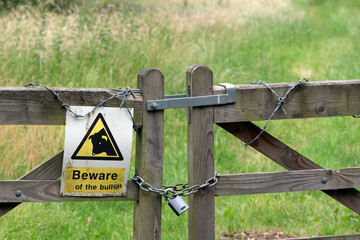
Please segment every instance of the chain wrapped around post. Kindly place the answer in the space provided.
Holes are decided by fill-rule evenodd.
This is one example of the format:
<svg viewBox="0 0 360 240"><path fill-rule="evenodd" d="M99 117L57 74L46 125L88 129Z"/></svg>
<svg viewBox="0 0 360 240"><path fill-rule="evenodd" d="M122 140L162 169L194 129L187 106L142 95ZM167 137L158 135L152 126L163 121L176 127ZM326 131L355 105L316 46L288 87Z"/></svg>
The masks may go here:
<svg viewBox="0 0 360 240"><path fill-rule="evenodd" d="M153 187L152 185L144 181L141 177L134 174L131 178L141 189L147 192L152 192L160 195L165 197L166 199L171 198L169 199L173 199L178 196L186 196L197 193L198 192L202 189L216 185L218 182L218 177L221 176L217 173L215 173L213 177L208 179L204 184L200 185L196 185L189 187L188 188L188 183L172 185L170 186L163 185L163 188L161 189ZM173 194L170 197L169 193Z"/></svg>

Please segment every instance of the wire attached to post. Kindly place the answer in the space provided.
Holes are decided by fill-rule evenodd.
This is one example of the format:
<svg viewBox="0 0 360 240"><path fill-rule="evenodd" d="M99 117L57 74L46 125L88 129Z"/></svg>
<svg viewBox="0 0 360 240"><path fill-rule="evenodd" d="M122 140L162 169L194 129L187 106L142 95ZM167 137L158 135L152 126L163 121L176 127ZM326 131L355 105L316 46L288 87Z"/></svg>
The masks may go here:
<svg viewBox="0 0 360 240"><path fill-rule="evenodd" d="M302 77L304 78L299 79L291 88L289 88L285 95L282 97L279 96L269 85L262 81L259 81L251 83L252 84L264 85L266 87L276 96L277 100L277 104L274 110L270 116L266 123L262 128L258 135L255 138L248 142L241 141L242 145L246 147L245 148L246 150L248 146L258 139L261 135L266 129L268 125L279 108L281 108L284 113L287 114L283 106L285 100L291 91L295 89L297 86L301 84L304 79L306 81L304 82L309 82L309 79Z"/></svg>
<svg viewBox="0 0 360 240"><path fill-rule="evenodd" d="M102 100L96 105L95 105L93 109L85 114L82 115L78 114L72 110L70 106L64 103L62 99L60 98L60 94L58 93L53 89L44 85L30 82L23 87L42 87L46 89L55 96L56 100L60 102L61 106L61 108L64 108L72 114L75 118L79 118L80 119L86 117L91 114L98 108L103 106L103 104L104 104L112 99L121 95L123 96L122 101L119 107L121 108L125 103L125 105L131 117L133 124L133 129L138 132L141 128L141 126L140 125L136 125L133 117L129 108L126 100L127 96L132 95L135 99L136 97L134 93L130 87L128 87L122 91L120 91L112 95L108 98L104 100Z"/></svg>

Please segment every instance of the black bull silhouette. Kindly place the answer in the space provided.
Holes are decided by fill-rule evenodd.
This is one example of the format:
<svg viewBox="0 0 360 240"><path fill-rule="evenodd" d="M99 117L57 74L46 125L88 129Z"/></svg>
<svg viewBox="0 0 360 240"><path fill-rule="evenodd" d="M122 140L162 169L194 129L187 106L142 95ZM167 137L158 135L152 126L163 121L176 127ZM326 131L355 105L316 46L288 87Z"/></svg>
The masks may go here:
<svg viewBox="0 0 360 240"><path fill-rule="evenodd" d="M102 128L99 132L95 133L89 137L90 138L93 145L92 155L98 154L104 152L109 156L115 156L117 155L115 151L113 146L112 146L111 142L108 138L108 136L104 128Z"/></svg>

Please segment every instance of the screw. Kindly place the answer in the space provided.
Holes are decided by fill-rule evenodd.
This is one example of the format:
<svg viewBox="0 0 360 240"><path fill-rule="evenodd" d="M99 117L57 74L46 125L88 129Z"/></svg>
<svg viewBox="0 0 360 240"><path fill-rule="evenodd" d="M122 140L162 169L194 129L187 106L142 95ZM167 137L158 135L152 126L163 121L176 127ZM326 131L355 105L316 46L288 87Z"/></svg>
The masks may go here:
<svg viewBox="0 0 360 240"><path fill-rule="evenodd" d="M16 190L15 195L17 197L21 197L22 194L21 190Z"/></svg>
<svg viewBox="0 0 360 240"><path fill-rule="evenodd" d="M327 183L328 179L325 177L324 176L321 180L322 183L325 184Z"/></svg>
<svg viewBox="0 0 360 240"><path fill-rule="evenodd" d="M158 107L156 103L152 103L151 105L151 109L154 110L158 109Z"/></svg>

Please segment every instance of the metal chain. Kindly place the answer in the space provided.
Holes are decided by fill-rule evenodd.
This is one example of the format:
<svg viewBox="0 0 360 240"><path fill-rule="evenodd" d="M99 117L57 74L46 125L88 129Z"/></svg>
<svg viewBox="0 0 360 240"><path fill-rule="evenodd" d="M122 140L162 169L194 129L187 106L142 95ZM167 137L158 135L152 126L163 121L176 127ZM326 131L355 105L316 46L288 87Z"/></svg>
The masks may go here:
<svg viewBox="0 0 360 240"><path fill-rule="evenodd" d="M189 187L188 188L188 183L180 184L178 184L170 186L163 185L163 188L161 189L153 187L152 185L144 181L141 177L134 174L131 178L141 189L147 192L153 192L165 197L166 199L170 198L171 199L175 198L177 196L186 196L197 193L198 192L202 189L213 186L218 183L218 177L221 176L217 173L215 173L213 177L208 179L204 184L200 185L196 185ZM171 195L171 197L169 193L173 194ZM181 186L180 188L178 187Z"/></svg>
<svg viewBox="0 0 360 240"><path fill-rule="evenodd" d="M279 96L269 85L262 81L259 81L251 83L252 84L264 85L266 87L276 96L277 100L277 104L274 110L270 116L266 123L263 127L259 133L255 138L248 142L241 141L242 145L246 148L260 137L260 136L266 129L269 123L272 119L275 114L280 107L284 113L287 114L283 106L285 100L291 91L295 89L297 86L301 84L304 79L307 82L310 80L304 77L300 79L290 88L289 88L285 95L282 97Z"/></svg>
<svg viewBox="0 0 360 240"><path fill-rule="evenodd" d="M61 103L61 107L66 109L68 111L76 118L82 118L86 117L91 114L98 108L103 106L103 104L104 104L112 99L121 95L123 96L122 101L120 105L120 109L125 103L125 105L131 117L133 124L133 128L136 132L137 131L142 127L140 126L135 124L135 122L132 115L129 106L128 108L127 99L126 101L127 96L132 95L135 99L136 97L134 93L130 87L128 87L122 91L117 92L108 98L104 100L101 100L98 104L94 106L92 110L83 115L78 114L72 110L70 106L64 103L60 96L56 91L51 88L41 84L31 82L31 83L26 84L25 87L32 87L37 86L42 87L46 89L55 96L56 99Z"/></svg>

